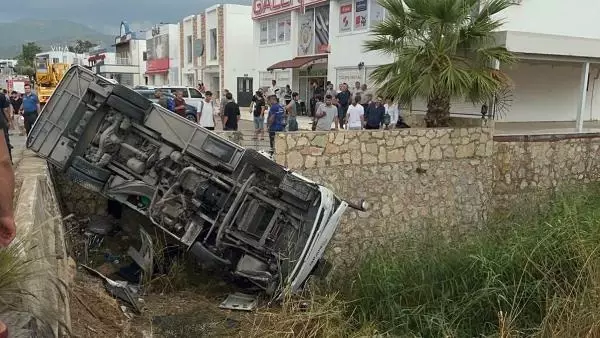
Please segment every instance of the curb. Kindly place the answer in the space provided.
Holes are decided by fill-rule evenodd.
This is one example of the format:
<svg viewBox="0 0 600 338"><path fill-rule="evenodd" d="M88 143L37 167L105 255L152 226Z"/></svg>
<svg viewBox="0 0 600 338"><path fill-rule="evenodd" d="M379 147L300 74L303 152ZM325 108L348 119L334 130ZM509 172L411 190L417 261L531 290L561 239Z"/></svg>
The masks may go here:
<svg viewBox="0 0 600 338"><path fill-rule="evenodd" d="M47 163L34 155L31 151L25 150L16 171L16 175L21 178L23 183L21 187L15 212L15 219L17 231L17 240L26 238L28 243L32 243L32 247L22 254L33 261L32 266L36 274L26 282L24 288L34 296L24 299L22 306L31 314L42 314L48 310L59 315L57 319L49 324L55 337L65 336L70 330L70 311L68 295L68 259L64 237L64 232L61 214ZM51 277L58 283L49 282Z"/></svg>

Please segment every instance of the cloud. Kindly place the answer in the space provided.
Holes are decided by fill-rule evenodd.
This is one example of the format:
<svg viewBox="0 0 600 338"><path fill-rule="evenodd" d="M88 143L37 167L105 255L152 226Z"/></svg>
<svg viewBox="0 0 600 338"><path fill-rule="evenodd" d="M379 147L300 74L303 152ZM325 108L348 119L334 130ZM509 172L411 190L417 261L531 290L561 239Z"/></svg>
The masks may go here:
<svg viewBox="0 0 600 338"><path fill-rule="evenodd" d="M217 0L173 0L169 1L161 0L104 0L99 2L94 0L20 0L17 6L3 6L0 16L0 21L5 21L30 18L61 19L74 21L85 24L102 32L113 35L118 33L119 25L122 20L128 21L136 29L143 29L155 23L164 22L179 22L182 18L199 12L208 7L221 2ZM252 0L231 0L227 3L233 3L250 5Z"/></svg>

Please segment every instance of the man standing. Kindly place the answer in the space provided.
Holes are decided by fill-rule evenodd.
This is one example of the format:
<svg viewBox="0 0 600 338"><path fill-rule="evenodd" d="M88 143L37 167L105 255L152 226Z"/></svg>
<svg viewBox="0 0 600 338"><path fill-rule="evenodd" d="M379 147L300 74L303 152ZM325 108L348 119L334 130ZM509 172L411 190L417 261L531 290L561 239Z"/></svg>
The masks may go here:
<svg viewBox="0 0 600 338"><path fill-rule="evenodd" d="M255 132L255 140L260 136L260 140L264 140L264 118L266 107L266 103L263 92L260 90L258 90L253 98L254 104L253 117Z"/></svg>
<svg viewBox="0 0 600 338"><path fill-rule="evenodd" d="M336 106L331 103L333 99L331 95L325 95L325 104L320 105L317 109L315 116L317 120L316 125L316 131L331 131L332 124L335 120L335 129L338 129L338 122L337 118L338 114L338 110Z"/></svg>
<svg viewBox="0 0 600 338"><path fill-rule="evenodd" d="M24 88L25 90L25 94L23 98L23 102L20 109L23 115L24 119L24 123L26 134L29 134L31 128L37 119L40 108L40 104L39 99L36 94L32 93L30 84L25 84Z"/></svg>
<svg viewBox="0 0 600 338"><path fill-rule="evenodd" d="M186 118L186 105L185 100L183 97L183 93L181 90L177 90L175 94L174 103L174 111L179 115L185 118Z"/></svg>
<svg viewBox="0 0 600 338"><path fill-rule="evenodd" d="M352 97L352 101L353 103L356 97L357 96L362 96L362 94L361 85L359 81L356 81L355 83L355 87L353 88L352 93L353 99Z"/></svg>
<svg viewBox="0 0 600 338"><path fill-rule="evenodd" d="M12 147L10 143L9 130L11 125L10 121L11 117L9 108L11 106L8 99L4 95L0 94L0 127L4 135L4 141L7 147L9 156L12 164L12 153L11 151Z"/></svg>
<svg viewBox="0 0 600 338"><path fill-rule="evenodd" d="M269 137L271 149L274 149L275 133L278 132L284 131L284 107L279 104L278 99L275 95L269 97L270 108L269 111L268 119Z"/></svg>
<svg viewBox="0 0 600 338"><path fill-rule="evenodd" d="M13 240L16 234L16 230L13 209L13 204L15 184L14 174L8 148L4 138L0 137L0 185L3 189L0 189L0 247L7 247Z"/></svg>
<svg viewBox="0 0 600 338"><path fill-rule="evenodd" d="M377 97L368 107L365 114L366 118L366 124L365 129L380 129L381 125L382 125L385 113L386 113L385 108L382 104L382 97Z"/></svg>
<svg viewBox="0 0 600 338"><path fill-rule="evenodd" d="M163 107L173 112L174 112L174 108L173 101L164 94L161 90L157 89L156 88L154 95L155 98L158 99L158 104Z"/></svg>
<svg viewBox="0 0 600 338"><path fill-rule="evenodd" d="M286 109L288 116L288 131L292 132L293 131L298 131L299 127L298 126L297 117L299 105L298 101L299 99L299 95L297 92L293 92L291 96L291 101L287 104Z"/></svg>
<svg viewBox="0 0 600 338"><path fill-rule="evenodd" d="M368 92L367 86L366 84L362 84L361 89L361 106L362 104L366 112L368 109L368 107L372 100L373 99L372 94L369 90Z"/></svg>
<svg viewBox="0 0 600 338"><path fill-rule="evenodd" d="M239 105L234 101L231 93L227 91L226 95L226 99L228 102L224 107L223 125L225 131L238 131L238 125L241 115Z"/></svg>
<svg viewBox="0 0 600 338"><path fill-rule="evenodd" d="M215 130L216 121L215 116L215 106L212 100L212 92L206 90L204 100L200 101L197 108L198 116L198 121L199 125L209 130Z"/></svg>
<svg viewBox="0 0 600 338"><path fill-rule="evenodd" d="M229 90L224 88L223 93L223 97L220 102L219 111L218 116L220 117L223 124L224 125L225 110L225 106L230 102L235 102L232 95L230 95L231 99L227 99L228 95L226 94L231 94Z"/></svg>
<svg viewBox="0 0 600 338"><path fill-rule="evenodd" d="M273 86L269 87L268 92L267 91L268 96L279 96L280 89L277 87L277 83L276 80L272 80L272 85Z"/></svg>
<svg viewBox="0 0 600 338"><path fill-rule="evenodd" d="M362 130L364 123L364 110L363 106L359 104L361 97L357 95L354 99L353 104L349 106L347 113L346 120L346 124L349 130Z"/></svg>
<svg viewBox="0 0 600 338"><path fill-rule="evenodd" d="M338 114L338 119L340 122L340 127L344 129L344 121L346 120L346 116L351 99L352 94L350 92L346 83L341 84L341 90L337 95L338 102L340 106L339 115Z"/></svg>

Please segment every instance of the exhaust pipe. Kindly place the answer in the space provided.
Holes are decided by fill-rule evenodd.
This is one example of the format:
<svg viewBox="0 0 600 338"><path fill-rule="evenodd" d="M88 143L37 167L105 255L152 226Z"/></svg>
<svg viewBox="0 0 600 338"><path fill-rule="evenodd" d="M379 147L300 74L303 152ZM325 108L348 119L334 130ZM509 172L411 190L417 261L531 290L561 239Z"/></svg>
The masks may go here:
<svg viewBox="0 0 600 338"><path fill-rule="evenodd" d="M368 202L367 202L363 199L361 199L359 203L354 203L349 201L345 201L348 205L350 207L356 210L361 211L367 211L369 208Z"/></svg>

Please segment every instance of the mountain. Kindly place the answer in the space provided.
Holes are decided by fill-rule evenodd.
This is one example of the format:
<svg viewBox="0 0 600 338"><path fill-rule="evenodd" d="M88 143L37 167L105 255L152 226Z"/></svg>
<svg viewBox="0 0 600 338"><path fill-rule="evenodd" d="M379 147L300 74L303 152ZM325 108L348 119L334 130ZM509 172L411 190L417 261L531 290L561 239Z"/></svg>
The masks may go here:
<svg viewBox="0 0 600 338"><path fill-rule="evenodd" d="M61 46L72 45L77 40L88 40L94 43L105 44L109 45L114 43L115 37L100 33L84 25L69 21L61 20L26 19L5 23L0 23L0 32L4 33L0 39L0 59L5 58L13 58L20 54L22 44L29 42L35 42L45 51L49 50L51 46Z"/></svg>

